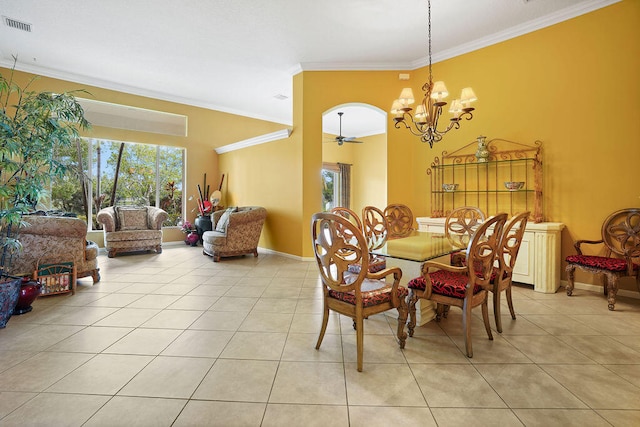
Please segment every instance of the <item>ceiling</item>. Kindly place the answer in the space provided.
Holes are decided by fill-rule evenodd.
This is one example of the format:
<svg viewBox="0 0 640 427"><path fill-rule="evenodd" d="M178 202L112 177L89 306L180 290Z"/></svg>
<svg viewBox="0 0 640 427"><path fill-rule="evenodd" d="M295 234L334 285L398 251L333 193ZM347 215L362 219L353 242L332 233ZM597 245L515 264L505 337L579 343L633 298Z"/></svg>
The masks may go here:
<svg viewBox="0 0 640 427"><path fill-rule="evenodd" d="M292 124L292 76L302 70L411 70L427 65L427 0L185 0L57 0L1 0L0 5L0 66L12 67L14 55L18 58L17 69L42 75L135 94L268 120L288 125ZM432 41L434 62L461 54L535 30L614 3L619 0L432 0ZM6 17L31 25L31 33L6 26ZM346 129L348 116L345 112L343 133L357 137L372 130ZM338 134L337 119L332 127L327 132Z"/></svg>

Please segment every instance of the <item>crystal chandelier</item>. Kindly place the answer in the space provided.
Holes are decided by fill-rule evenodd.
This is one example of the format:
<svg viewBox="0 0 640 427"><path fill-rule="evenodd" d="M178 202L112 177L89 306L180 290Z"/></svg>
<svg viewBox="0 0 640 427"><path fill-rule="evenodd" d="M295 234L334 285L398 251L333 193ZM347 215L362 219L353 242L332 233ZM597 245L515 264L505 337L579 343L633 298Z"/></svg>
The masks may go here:
<svg viewBox="0 0 640 427"><path fill-rule="evenodd" d="M477 99L471 87L464 88L459 99L453 99L449 112L454 115L450 118L450 123L443 129L438 129L438 121L442 113L442 108L448 104L443 99L448 96L448 91L443 81L433 82L432 67L431 24L431 0L428 0L428 41L429 63L429 80L421 87L424 94L422 101L416 108L415 113L411 114L412 108L409 106L415 102L412 89L408 88L402 89L400 97L393 102L391 112L394 116L395 128L401 129L401 124L413 134L420 137L421 141L429 143L432 149L434 142L439 142L447 132L454 128L459 130L461 119L471 120L473 116L472 112L474 108L469 104Z"/></svg>

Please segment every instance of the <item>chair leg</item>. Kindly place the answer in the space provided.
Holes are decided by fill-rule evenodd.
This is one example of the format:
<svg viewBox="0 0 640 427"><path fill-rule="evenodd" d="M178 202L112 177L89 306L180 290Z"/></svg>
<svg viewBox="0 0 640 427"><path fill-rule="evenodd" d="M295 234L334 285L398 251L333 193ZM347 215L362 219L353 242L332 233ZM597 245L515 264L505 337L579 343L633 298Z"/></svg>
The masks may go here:
<svg viewBox="0 0 640 427"><path fill-rule="evenodd" d="M413 337L415 327L417 322L416 319L416 305L418 298L416 292L412 289L409 290L408 301L409 321L407 325L408 329L408 333L409 337Z"/></svg>
<svg viewBox="0 0 640 427"><path fill-rule="evenodd" d="M566 292L568 296L571 296L573 291L574 287L575 265L574 265L569 264L566 268L568 282L566 288Z"/></svg>
<svg viewBox="0 0 640 427"><path fill-rule="evenodd" d="M482 313L486 331L487 331L488 336L489 340L493 340L493 337L490 325L488 310L488 305L486 297L485 300L482 305Z"/></svg>
<svg viewBox="0 0 640 427"><path fill-rule="evenodd" d="M363 367L363 352L364 330L363 332L364 326L364 322L362 317L357 317L356 320L357 326L356 330L357 352L357 370L362 373Z"/></svg>
<svg viewBox="0 0 640 427"><path fill-rule="evenodd" d="M328 323L329 315L329 310L328 306L325 301L323 310L324 310L323 316L323 320L319 337L315 349L319 349L323 340L323 338L325 334Z"/></svg>
<svg viewBox="0 0 640 427"><path fill-rule="evenodd" d="M617 291L618 291L618 275L605 273L605 279L606 291L608 303L608 310L613 311L615 307Z"/></svg>
<svg viewBox="0 0 640 427"><path fill-rule="evenodd" d="M471 307L468 301L466 299L463 305L462 312L463 332L467 357L472 358L473 356L472 346L471 339Z"/></svg>
<svg viewBox="0 0 640 427"><path fill-rule="evenodd" d="M512 319L516 319L515 311L513 306L512 295L512 291L511 282L507 288L506 287L505 293L508 305Z"/></svg>
<svg viewBox="0 0 640 427"><path fill-rule="evenodd" d="M493 294L493 301L494 315L496 327L497 332L502 333L501 313L500 300L500 291L496 289L492 292Z"/></svg>
<svg viewBox="0 0 640 427"><path fill-rule="evenodd" d="M397 336L399 340L400 349L404 349L407 335L404 331L404 326L407 320L408 314L408 306L406 298L400 298L400 306L397 308L398 312L398 323Z"/></svg>

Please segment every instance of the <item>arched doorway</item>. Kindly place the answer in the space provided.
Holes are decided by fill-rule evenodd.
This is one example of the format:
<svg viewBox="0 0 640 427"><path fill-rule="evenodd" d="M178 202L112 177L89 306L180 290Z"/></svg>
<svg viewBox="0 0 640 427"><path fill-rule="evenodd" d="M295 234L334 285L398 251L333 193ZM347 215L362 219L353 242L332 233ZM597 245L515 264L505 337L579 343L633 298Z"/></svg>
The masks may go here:
<svg viewBox="0 0 640 427"><path fill-rule="evenodd" d="M323 211L337 205L346 206L358 213L362 211L363 206L371 205L383 208L386 204L387 188L387 123L386 112L372 105L360 103L347 103L332 107L323 113L323 156ZM345 173L349 174L349 184L345 189L351 194L343 194Z"/></svg>

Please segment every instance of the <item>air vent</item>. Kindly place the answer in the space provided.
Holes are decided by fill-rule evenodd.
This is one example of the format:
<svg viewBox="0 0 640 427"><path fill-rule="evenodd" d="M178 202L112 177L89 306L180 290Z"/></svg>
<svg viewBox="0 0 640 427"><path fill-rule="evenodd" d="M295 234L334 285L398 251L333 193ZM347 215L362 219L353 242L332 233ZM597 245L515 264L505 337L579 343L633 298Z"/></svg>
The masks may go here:
<svg viewBox="0 0 640 427"><path fill-rule="evenodd" d="M284 100L288 99L288 96L281 94L276 94L278 95L274 95L274 99L275 98L279 100Z"/></svg>
<svg viewBox="0 0 640 427"><path fill-rule="evenodd" d="M28 32L31 32L31 24L20 21L4 16L2 17L5 24L12 28Z"/></svg>

